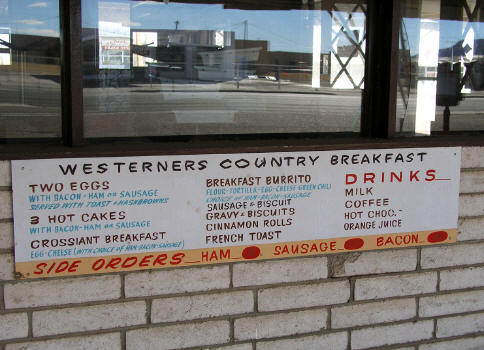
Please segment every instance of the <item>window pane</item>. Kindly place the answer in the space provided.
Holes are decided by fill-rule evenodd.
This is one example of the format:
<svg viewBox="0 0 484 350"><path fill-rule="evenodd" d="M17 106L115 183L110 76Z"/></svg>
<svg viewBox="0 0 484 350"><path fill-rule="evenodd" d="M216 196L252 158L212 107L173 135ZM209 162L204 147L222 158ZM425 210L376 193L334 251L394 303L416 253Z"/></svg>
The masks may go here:
<svg viewBox="0 0 484 350"><path fill-rule="evenodd" d="M278 133L325 132L359 132L364 70L366 4L298 1L226 1L220 4L170 1L82 0L85 136L90 137Z"/></svg>
<svg viewBox="0 0 484 350"><path fill-rule="evenodd" d="M400 51L397 111L396 131L405 134L425 135L445 131L467 131L484 130L484 3L480 0L405 0L403 7L403 16L400 33Z"/></svg>
<svg viewBox="0 0 484 350"><path fill-rule="evenodd" d="M61 137L60 63L59 28L59 12L57 0L0 0L0 138L30 138Z"/></svg>

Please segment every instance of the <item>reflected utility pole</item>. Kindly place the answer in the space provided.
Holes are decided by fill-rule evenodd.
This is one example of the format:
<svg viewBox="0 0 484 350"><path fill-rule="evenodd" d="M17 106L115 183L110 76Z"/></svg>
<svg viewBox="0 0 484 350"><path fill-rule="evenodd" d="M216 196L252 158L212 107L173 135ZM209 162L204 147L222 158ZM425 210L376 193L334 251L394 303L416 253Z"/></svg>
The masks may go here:
<svg viewBox="0 0 484 350"><path fill-rule="evenodd" d="M244 26L243 44L243 48L247 48L248 46L248 42L247 44L248 38L248 20L245 20L242 22Z"/></svg>

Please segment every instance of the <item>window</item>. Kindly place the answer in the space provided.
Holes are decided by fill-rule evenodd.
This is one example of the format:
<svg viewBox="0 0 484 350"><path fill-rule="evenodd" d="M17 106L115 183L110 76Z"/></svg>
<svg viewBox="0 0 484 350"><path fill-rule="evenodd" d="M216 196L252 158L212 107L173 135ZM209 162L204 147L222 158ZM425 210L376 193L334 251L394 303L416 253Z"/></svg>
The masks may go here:
<svg viewBox="0 0 484 350"><path fill-rule="evenodd" d="M58 2L53 0L34 1L36 0L16 1L0 0L0 138L50 138L61 137L60 53L59 32L59 11Z"/></svg>
<svg viewBox="0 0 484 350"><path fill-rule="evenodd" d="M484 130L484 9L480 0L465 0L461 1L447 0L436 1L432 0L415 1L407 0L402 2L402 18L400 30L400 51L398 89L398 102L396 131L402 134L429 135L433 133L452 131Z"/></svg>
<svg viewBox="0 0 484 350"><path fill-rule="evenodd" d="M107 142L114 138L163 141L258 139L269 138L277 144L295 145L300 138L315 144L324 144L323 135L380 138L409 137L450 133L478 133L484 131L483 99L484 39L482 0L406 0L402 1L272 0L267 1L229 0L210 1L202 0L0 0L0 140L5 143L33 140L76 145Z"/></svg>
<svg viewBox="0 0 484 350"><path fill-rule="evenodd" d="M360 131L361 96L364 85L364 73L366 4L362 3L346 3L294 1L267 1L252 5L248 1L198 2L103 0L83 0L82 5L83 17L84 129L86 138L130 136L153 136L323 132L356 133Z"/></svg>

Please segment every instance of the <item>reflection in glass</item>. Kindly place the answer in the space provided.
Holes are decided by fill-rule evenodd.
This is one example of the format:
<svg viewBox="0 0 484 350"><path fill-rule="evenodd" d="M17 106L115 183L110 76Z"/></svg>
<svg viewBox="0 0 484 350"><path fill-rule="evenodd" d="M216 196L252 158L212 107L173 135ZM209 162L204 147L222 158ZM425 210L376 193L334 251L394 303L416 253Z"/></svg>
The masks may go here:
<svg viewBox="0 0 484 350"><path fill-rule="evenodd" d="M429 135L436 132L484 130L484 77L482 73L484 65L484 8L481 0L406 0L402 6L403 16L400 32L400 51L397 111L396 131L404 134Z"/></svg>
<svg viewBox="0 0 484 350"><path fill-rule="evenodd" d="M50 0L35 1L31 0L20 1L16 0L0 0L0 139L57 137L61 137L61 126L60 69L59 20L58 1Z"/></svg>
<svg viewBox="0 0 484 350"><path fill-rule="evenodd" d="M88 137L148 136L306 132L360 132L361 92L363 88L366 4L328 1L316 2L289 2L267 1L257 5L249 1L226 1L222 4L188 3L168 1L83 0L83 54L85 133Z"/></svg>

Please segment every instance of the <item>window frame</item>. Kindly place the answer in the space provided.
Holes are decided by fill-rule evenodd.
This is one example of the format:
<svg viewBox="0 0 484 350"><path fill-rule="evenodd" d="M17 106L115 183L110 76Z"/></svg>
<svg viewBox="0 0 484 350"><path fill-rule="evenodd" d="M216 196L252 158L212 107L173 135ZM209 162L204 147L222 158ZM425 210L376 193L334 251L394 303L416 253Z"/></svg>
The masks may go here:
<svg viewBox="0 0 484 350"><path fill-rule="evenodd" d="M484 146L484 131L464 132L444 132L429 136L399 137L395 134L398 67L392 63L398 61L400 13L400 4L398 0L367 0L366 29L367 34L366 47L364 88L362 98L361 127L359 136L344 136L333 133L277 134L254 134L146 137L96 139L84 139L82 68L82 23L81 0L59 0L61 62L62 140L47 139L43 141L26 139L17 144L5 143L0 146L0 159L16 159L41 158L115 156L161 154L228 153L253 152L302 151L318 150L410 147L467 146Z"/></svg>

